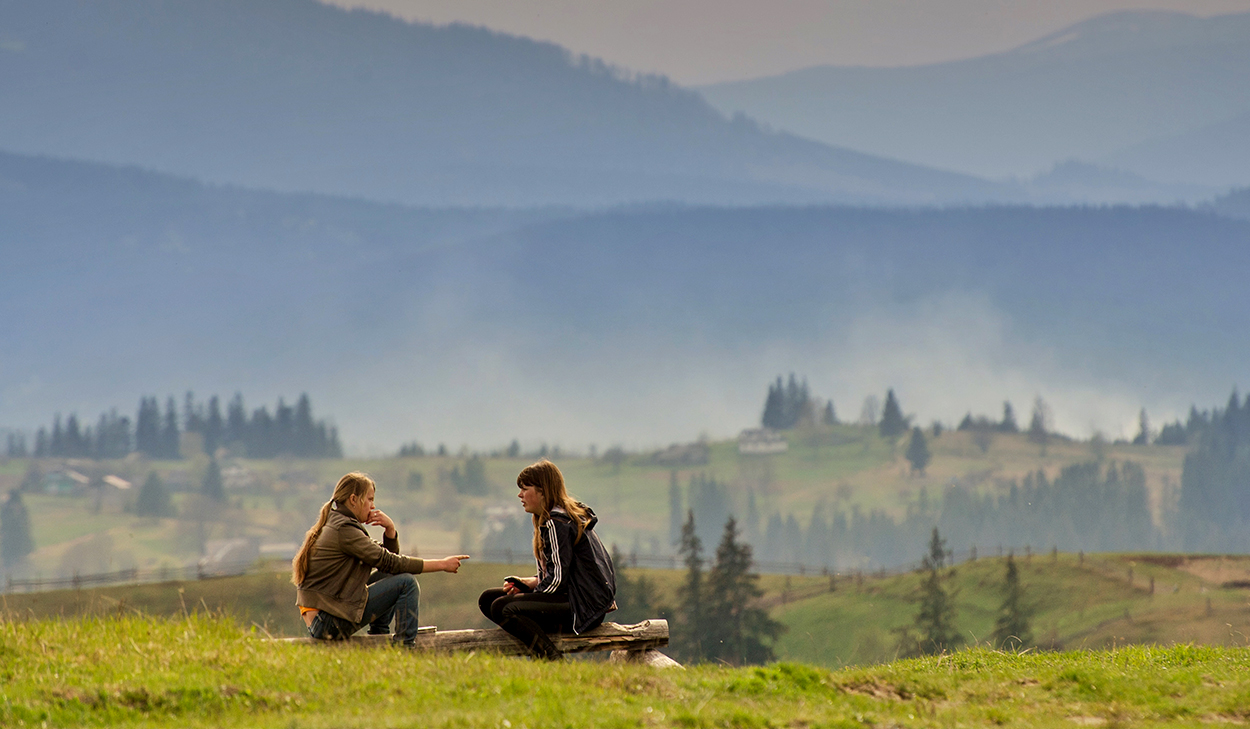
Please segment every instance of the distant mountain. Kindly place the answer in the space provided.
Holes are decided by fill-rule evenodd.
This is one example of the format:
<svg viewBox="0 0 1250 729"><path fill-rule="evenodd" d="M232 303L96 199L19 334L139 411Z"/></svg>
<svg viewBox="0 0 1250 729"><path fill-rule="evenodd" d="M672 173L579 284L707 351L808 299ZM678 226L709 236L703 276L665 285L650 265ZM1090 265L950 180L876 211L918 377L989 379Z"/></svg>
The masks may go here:
<svg viewBox="0 0 1250 729"><path fill-rule="evenodd" d="M1214 200L1211 205L1211 209L1220 214L1242 219L1250 220L1250 187L1235 190Z"/></svg>
<svg viewBox="0 0 1250 729"><path fill-rule="evenodd" d="M1206 156L1174 174L1167 162L1153 159L1144 147L1139 154L1108 155L1152 140L1185 134L1250 111L1250 13L1202 19L1179 13L1134 11L1099 16L1008 52L961 61L906 68L816 67L772 77L703 87L699 89L712 104L726 113L742 112L780 130L874 154L993 178L1032 176L1063 160L1103 161L1162 182L1219 185L1250 183L1250 166L1222 165Z"/></svg>
<svg viewBox="0 0 1250 729"><path fill-rule="evenodd" d="M395 447L410 439L487 448L510 441L663 445L707 431L725 437L758 422L766 383L792 369L807 375L817 396L834 398L842 417L854 417L862 398L892 385L921 421L999 410L1007 398L1022 412L1039 393L1052 405L1058 427L1085 436L1091 426L1131 436L1141 405L1157 419L1184 413L1190 403L1217 401L1247 379L1250 296L1242 280L1250 265L1250 223L1185 209L998 207L907 211L818 206L745 208L638 206L591 214L567 210L422 209L323 196L270 193L198 183L135 170L0 153L0 426L25 428L71 412L93 421L107 406L133 407L140 395L231 395L237 388L261 403L305 391L338 424L347 447Z"/></svg>
<svg viewBox="0 0 1250 729"><path fill-rule="evenodd" d="M592 59L574 57L557 46L465 26L433 27L364 11L348 11L305 0L0 0L0 139L9 151L130 165L216 182L287 191L304 191L425 205L600 205L653 200L734 203L835 201L878 204L919 204L1006 199L993 183L863 154L761 129L747 119L727 120L695 94L655 77L635 78Z"/></svg>
<svg viewBox="0 0 1250 729"><path fill-rule="evenodd" d="M1162 138L1141 142L1104 157L1105 163L1138 171L1154 179L1168 179L1191 184L1234 186L1250 184L1250 110L1230 119Z"/></svg>
<svg viewBox="0 0 1250 729"><path fill-rule="evenodd" d="M1146 204L1163 202L1169 204L1194 204L1210 200L1219 188L1201 184L1159 183L1125 170L1072 160L1057 164L1046 172L1016 183L1022 191L1024 198L1035 204Z"/></svg>

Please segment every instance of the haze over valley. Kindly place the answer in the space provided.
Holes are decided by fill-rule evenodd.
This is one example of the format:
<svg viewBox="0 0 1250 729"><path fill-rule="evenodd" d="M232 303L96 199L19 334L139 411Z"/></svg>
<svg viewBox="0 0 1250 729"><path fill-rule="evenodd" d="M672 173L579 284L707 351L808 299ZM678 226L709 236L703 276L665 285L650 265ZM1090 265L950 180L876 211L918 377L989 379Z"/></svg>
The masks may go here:
<svg viewBox="0 0 1250 729"><path fill-rule="evenodd" d="M55 412L94 415L147 394L246 391L263 400L307 390L337 423L349 452L387 451L410 439L486 448L509 442L652 446L708 435L728 436L758 421L762 382L795 370L851 417L867 395L897 386L922 421L958 419L966 409L1045 396L1063 433L1131 437L1140 408L1168 418L1243 383L1244 348L1226 334L1244 326L1236 275L1247 238L1241 161L1247 16L1134 11L1096 17L1008 51L936 64L890 68L818 68L693 90L540 42L468 25L433 25L303 0L3 3L0 10L0 159L6 347L0 362L0 427L27 432Z"/></svg>

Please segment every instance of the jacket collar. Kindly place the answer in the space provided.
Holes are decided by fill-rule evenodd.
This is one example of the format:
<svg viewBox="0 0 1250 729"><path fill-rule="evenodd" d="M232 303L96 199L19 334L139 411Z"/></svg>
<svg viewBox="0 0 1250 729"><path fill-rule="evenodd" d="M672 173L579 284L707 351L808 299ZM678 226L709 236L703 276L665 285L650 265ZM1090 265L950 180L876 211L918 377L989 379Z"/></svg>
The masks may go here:
<svg viewBox="0 0 1250 729"><path fill-rule="evenodd" d="M353 526L363 531L367 534L368 533L364 526L353 516L346 512L346 510L337 510L331 507L326 524L328 526L332 525L336 527Z"/></svg>

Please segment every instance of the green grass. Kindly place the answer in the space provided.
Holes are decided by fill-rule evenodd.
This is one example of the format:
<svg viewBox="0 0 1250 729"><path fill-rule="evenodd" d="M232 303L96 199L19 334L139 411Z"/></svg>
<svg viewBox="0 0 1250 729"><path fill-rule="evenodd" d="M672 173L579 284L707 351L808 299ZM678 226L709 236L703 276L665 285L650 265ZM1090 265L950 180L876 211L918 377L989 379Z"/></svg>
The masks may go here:
<svg viewBox="0 0 1250 729"><path fill-rule="evenodd" d="M7 727L506 727L795 727L1190 726L1200 723L1243 723L1250 713L1250 657L1245 650L1184 645L1167 648L1131 647L1105 651L1015 654L976 649L938 657L836 672L794 663L742 668L704 666L668 671L590 661L551 664L479 654L415 655L396 650L269 643L225 618L194 615L165 619L119 617L0 623L0 725Z"/></svg>
<svg viewBox="0 0 1250 729"><path fill-rule="evenodd" d="M274 636L304 635L305 629L295 608L295 588L289 583L289 571L275 571L195 581L116 586L0 595L4 613L15 619L37 619L140 614L164 619L183 614L186 610L228 615L245 627L254 625ZM421 592L420 623L447 629L489 627L477 607L477 599L482 590L500 585L505 575L533 573L533 563L513 565L475 563L465 562L458 574L434 573L418 576ZM766 601L779 604L783 591L796 596L811 595L828 582L820 577L805 578L764 575L760 582ZM653 586L656 606L676 603L676 591L685 574L679 571L641 570Z"/></svg>
<svg viewBox="0 0 1250 729"><path fill-rule="evenodd" d="M1128 644L1173 644L1190 643L1240 647L1250 644L1250 621L1245 590L1222 588L1217 566L1244 576L1250 569L1250 558L1152 555L1096 555L1079 559L1077 555L1060 554L1054 559L1048 554L1017 560L1026 601L1034 606L1032 628L1036 644L1051 649L1102 648ZM838 590L773 608L773 616L789 628L779 641L776 654L787 659L834 667L886 662L896 658L897 637L891 629L911 625L916 611L914 601L922 575L914 573L884 578L841 582ZM1003 559L984 559L960 565L946 586L955 594L958 626L969 645L984 641L991 633L1002 599ZM1155 579L1155 593L1149 591L1150 578Z"/></svg>

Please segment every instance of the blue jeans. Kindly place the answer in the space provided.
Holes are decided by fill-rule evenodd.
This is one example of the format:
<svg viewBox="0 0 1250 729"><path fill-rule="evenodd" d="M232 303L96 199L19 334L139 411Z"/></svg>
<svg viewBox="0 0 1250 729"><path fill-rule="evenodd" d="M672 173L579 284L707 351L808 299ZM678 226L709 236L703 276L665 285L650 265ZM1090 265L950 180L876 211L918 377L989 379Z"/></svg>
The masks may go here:
<svg viewBox="0 0 1250 729"><path fill-rule="evenodd" d="M393 575L382 573L376 573L370 577L367 600L361 622L357 623L332 615L324 610L318 612L308 629L311 636L316 639L335 640L346 639L362 627L368 624L370 634L385 635L390 633L392 618L395 623L394 641L409 645L414 644L418 631L419 585L412 574Z"/></svg>

